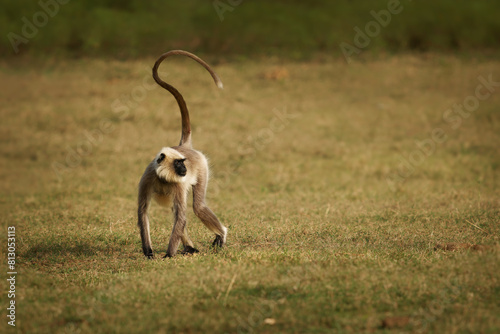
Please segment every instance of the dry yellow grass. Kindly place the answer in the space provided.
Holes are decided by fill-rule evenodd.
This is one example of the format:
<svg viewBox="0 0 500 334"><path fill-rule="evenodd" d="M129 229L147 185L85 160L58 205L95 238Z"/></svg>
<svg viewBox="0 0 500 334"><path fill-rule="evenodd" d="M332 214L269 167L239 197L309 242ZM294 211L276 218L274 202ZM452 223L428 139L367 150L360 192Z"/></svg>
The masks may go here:
<svg viewBox="0 0 500 334"><path fill-rule="evenodd" d="M471 102L482 79L500 81L500 62L441 56L399 56L347 65L344 61L331 59L320 62L245 61L215 65L226 89L217 91L206 72L190 60L176 59L163 64L163 75L183 93L191 112L194 146L210 157L213 173L208 195L210 205L229 229L228 248L214 255L208 246L213 237L191 213L188 229L201 254L147 262L142 255L135 217L137 183L147 164L162 146L176 145L180 136L180 116L173 98L154 84L149 74L153 59L124 62L97 60L48 61L42 64L0 63L2 114L0 159L2 230L16 226L18 284L17 289L17 329L23 332L161 332L356 332L365 331L494 332L499 330L499 253L500 85L466 117L446 112L455 103ZM152 236L155 253L164 254L171 226L170 213L155 206L152 211ZM490 246L480 253L465 248L450 252L433 247L449 243ZM394 325L382 327L384 319L409 319ZM2 309L9 302L3 294ZM437 128L439 143L432 136Z"/></svg>

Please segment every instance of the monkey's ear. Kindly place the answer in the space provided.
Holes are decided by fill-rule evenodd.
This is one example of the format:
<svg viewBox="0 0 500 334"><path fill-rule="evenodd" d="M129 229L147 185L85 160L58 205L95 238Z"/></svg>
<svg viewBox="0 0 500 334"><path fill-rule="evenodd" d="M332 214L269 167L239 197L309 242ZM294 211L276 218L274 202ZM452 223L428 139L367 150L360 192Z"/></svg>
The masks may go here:
<svg viewBox="0 0 500 334"><path fill-rule="evenodd" d="M157 162L158 164L162 162L165 158L166 157L164 153L161 153L158 159L157 158Z"/></svg>

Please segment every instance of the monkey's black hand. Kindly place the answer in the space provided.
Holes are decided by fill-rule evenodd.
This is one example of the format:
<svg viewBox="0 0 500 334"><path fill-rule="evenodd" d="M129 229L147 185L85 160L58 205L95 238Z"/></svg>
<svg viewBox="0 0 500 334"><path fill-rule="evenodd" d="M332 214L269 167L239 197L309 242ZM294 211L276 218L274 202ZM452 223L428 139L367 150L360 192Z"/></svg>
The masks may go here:
<svg viewBox="0 0 500 334"><path fill-rule="evenodd" d="M216 236L216 237L212 244L213 247L219 247L219 248L223 247L223 238L221 236L217 235Z"/></svg>
<svg viewBox="0 0 500 334"><path fill-rule="evenodd" d="M190 246L185 246L184 249L181 254L186 255L186 254L190 254L199 253L199 250Z"/></svg>

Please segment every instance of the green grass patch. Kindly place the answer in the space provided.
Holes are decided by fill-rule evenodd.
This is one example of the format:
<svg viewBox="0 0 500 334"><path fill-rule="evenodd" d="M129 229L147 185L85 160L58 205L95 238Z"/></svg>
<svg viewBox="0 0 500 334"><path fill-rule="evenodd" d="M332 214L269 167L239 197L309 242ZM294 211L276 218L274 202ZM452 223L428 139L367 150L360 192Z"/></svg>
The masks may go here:
<svg viewBox="0 0 500 334"><path fill-rule="evenodd" d="M84 56L103 56L121 59L155 55L168 49L179 48L201 53L217 55L217 59L275 55L295 59L309 59L321 53L343 57L339 45L343 42L353 45L356 34L355 27L370 35L369 41L359 49L362 53L373 54L414 51L471 52L481 50L485 53L498 49L500 41L500 24L497 17L500 7L499 2L484 0L471 2L446 0L440 1L390 1L386 0L342 1L243 1L237 2L224 0L171 2L159 1L104 1L90 0L83 2L73 1L60 5L54 0L49 7L33 2L25 3L2 0L2 11L0 23L5 36L0 43L0 55L5 56L28 55L32 57L59 55ZM379 13L391 7L394 2L397 10L377 28L370 28L369 22L377 23L372 12Z"/></svg>

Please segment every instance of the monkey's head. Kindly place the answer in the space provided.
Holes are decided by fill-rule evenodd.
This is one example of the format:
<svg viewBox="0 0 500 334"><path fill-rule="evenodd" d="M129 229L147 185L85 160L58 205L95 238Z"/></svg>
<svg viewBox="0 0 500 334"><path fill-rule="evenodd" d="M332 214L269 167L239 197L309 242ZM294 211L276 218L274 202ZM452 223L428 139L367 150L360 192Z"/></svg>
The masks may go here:
<svg viewBox="0 0 500 334"><path fill-rule="evenodd" d="M172 148L163 148L156 157L154 161L156 173L160 179L169 182L182 182L187 173L187 169L184 163L186 159L181 153L176 150Z"/></svg>

